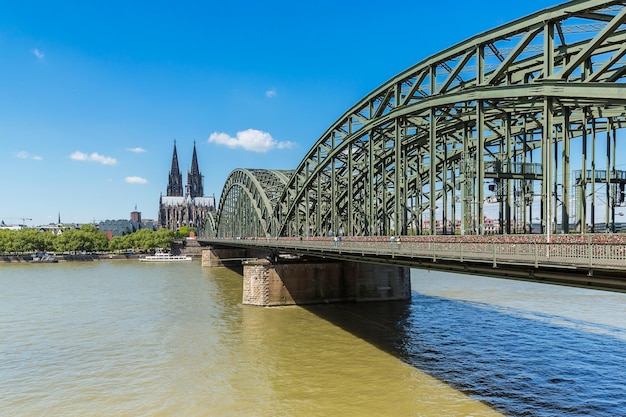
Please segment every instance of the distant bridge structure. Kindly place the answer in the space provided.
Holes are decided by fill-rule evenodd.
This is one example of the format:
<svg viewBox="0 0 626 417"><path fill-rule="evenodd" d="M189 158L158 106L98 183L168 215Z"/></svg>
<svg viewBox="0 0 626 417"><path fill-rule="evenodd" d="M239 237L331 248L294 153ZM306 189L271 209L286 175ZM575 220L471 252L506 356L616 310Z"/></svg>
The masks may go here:
<svg viewBox="0 0 626 417"><path fill-rule="evenodd" d="M626 171L619 170L618 141L623 141L626 122L626 1L576 0L544 10L480 34L425 59L382 84L348 110L324 132L293 171L235 169L224 184L217 212L208 218L204 232L206 237L235 237L322 236L330 233L357 236L462 234L468 235L528 233L530 224L537 220L544 235L592 232L597 218L603 218L607 228L615 224L616 209L625 204ZM497 208L496 224L486 223L485 205Z"/></svg>

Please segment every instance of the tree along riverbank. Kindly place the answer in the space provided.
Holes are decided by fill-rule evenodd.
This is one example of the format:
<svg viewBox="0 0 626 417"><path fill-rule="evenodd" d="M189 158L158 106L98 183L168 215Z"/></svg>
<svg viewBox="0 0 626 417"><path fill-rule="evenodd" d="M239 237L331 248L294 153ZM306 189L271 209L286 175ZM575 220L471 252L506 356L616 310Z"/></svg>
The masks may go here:
<svg viewBox="0 0 626 417"><path fill-rule="evenodd" d="M137 260L149 254L150 253L130 254L121 254L111 253L109 254L72 254L52 255L53 258L59 262L82 262L105 261L128 260ZM32 255L25 255L0 255L0 263L51 263L49 262L33 262L33 258ZM187 256L200 259L201 255L200 253L188 253ZM185 251L180 252L184 253Z"/></svg>
<svg viewBox="0 0 626 417"><path fill-rule="evenodd" d="M133 253L141 251L148 252L158 248L173 248L176 237L174 232L166 229L156 231L145 229L122 236L115 236L110 240L93 225L84 225L79 229L68 229L59 234L34 229L8 230L0 230L0 252L12 256L30 255L37 252L53 252L65 254L92 253Z"/></svg>
<svg viewBox="0 0 626 417"><path fill-rule="evenodd" d="M146 255L144 254L97 253L99 254L50 254L57 262L87 262L103 260L135 260ZM21 254L19 255L0 255L0 262L7 263L33 263L33 256L32 254ZM34 262L35 263L50 263L44 261L42 262Z"/></svg>
<svg viewBox="0 0 626 417"><path fill-rule="evenodd" d="M41 251L39 254L46 253L59 262L86 262L104 260L136 260L154 252L153 250L143 251L138 252L134 251L111 251L60 253ZM189 256L193 258L201 258L202 254L202 248L196 239L177 239L162 247L170 249L172 254ZM16 254L0 253L0 263L31 263L38 254L36 251ZM48 263L43 260L41 263Z"/></svg>

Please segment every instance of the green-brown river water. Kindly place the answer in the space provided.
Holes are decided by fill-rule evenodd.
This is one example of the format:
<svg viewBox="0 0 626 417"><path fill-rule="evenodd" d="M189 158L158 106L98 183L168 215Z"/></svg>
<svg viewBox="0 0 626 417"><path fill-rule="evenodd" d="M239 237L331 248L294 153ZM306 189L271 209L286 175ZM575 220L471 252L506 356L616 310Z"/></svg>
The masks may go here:
<svg viewBox="0 0 626 417"><path fill-rule="evenodd" d="M412 274L413 299L409 302L375 303L268 308L241 305L241 276L231 270L202 268L198 262L151 265L127 260L39 265L0 263L0 416L499 416L626 416L626 294L414 270Z"/></svg>

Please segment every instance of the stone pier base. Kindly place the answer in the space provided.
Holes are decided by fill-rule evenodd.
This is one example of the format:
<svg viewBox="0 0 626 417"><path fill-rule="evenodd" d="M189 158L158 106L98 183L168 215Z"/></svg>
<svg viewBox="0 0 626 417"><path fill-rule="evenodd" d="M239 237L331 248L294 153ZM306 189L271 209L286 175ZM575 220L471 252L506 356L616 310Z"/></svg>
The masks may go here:
<svg viewBox="0 0 626 417"><path fill-rule="evenodd" d="M321 303L400 300L410 298L410 279L409 268L351 262L326 262L274 263L264 259L244 262L243 279L243 304L262 306L276 306Z"/></svg>
<svg viewBox="0 0 626 417"><path fill-rule="evenodd" d="M202 250L202 267L219 267L235 265L241 265L242 259L246 257L246 250L238 248L211 248Z"/></svg>

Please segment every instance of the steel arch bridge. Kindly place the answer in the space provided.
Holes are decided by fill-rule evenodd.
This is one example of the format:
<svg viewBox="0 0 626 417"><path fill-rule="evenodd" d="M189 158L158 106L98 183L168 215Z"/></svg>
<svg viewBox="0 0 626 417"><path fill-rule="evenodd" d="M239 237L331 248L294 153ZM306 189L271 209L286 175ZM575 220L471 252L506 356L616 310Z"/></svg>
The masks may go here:
<svg viewBox="0 0 626 417"><path fill-rule="evenodd" d="M601 216L607 226L615 224L615 208L624 203L626 172L618 170L617 145L626 126L626 1L579 0L546 9L473 37L432 56L387 81L349 109L321 136L293 172L237 169L231 173L223 189L216 217L207 222L208 237L325 235L332 231L353 236L401 234L446 234L527 233L529 224L538 219L543 233L585 233ZM487 203L498 212L494 223L484 219Z"/></svg>
<svg viewBox="0 0 626 417"><path fill-rule="evenodd" d="M292 171L288 171L257 169L235 169L229 176L225 184L221 196L220 203L215 219L211 218L208 224L209 236L215 236L215 231L223 231L222 235L232 236L265 236L271 229L275 208L288 184Z"/></svg>

